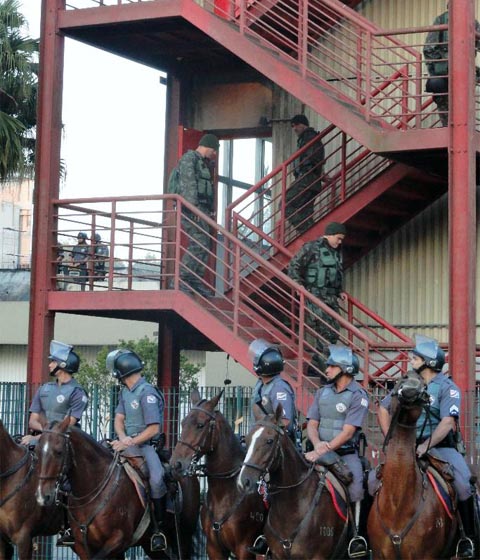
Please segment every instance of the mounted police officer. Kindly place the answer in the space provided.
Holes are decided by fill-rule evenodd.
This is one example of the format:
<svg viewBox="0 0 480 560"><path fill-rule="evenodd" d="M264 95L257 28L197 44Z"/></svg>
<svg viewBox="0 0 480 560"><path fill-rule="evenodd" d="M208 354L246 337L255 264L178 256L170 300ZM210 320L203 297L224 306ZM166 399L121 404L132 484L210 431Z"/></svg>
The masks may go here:
<svg viewBox="0 0 480 560"><path fill-rule="evenodd" d="M181 158L170 176L167 191L173 194L178 194L199 210L211 218L215 217L215 202L213 181L210 163L216 156L219 146L219 139L214 134L205 134L201 139L196 150L189 150ZM181 287L188 292L190 288L206 297L211 296L211 292L206 288L204 283L206 266L211 250L211 238L208 224L201 220L189 210L184 209L182 219L182 228L189 240L189 245L182 258L180 277L183 282Z"/></svg>
<svg viewBox="0 0 480 560"><path fill-rule="evenodd" d="M323 144L320 139L294 161L294 172L295 181L286 192L286 204L285 211L287 220L301 233L313 226L314 201L321 189L321 179L325 154ZM301 113L291 118L291 126L297 137L297 151L302 148L320 134L310 126L307 117Z"/></svg>
<svg viewBox="0 0 480 560"><path fill-rule="evenodd" d="M116 451L122 451L132 446L137 446L148 466L150 489L154 510L152 517L152 522L154 530L151 541L151 549L155 551L165 550L167 545L165 534L158 529L159 525L163 522L167 489L164 480L164 468L156 451L154 445L161 435L163 426L164 397L160 391L149 383L140 375L145 365L136 353L127 349L118 349L109 353L106 359L106 366L114 378L118 379L123 386L115 413L114 425L118 440L112 441L112 448Z"/></svg>
<svg viewBox="0 0 480 560"><path fill-rule="evenodd" d="M283 424L291 438L295 441L297 426L297 413L295 403L295 393L289 383L280 376L284 368L284 361L281 351L277 346L262 339L257 339L250 344L249 351L249 356L252 361L254 371L259 377L252 394L251 403L251 409L255 403L266 413L274 412L279 404L283 407ZM252 546L247 549L254 554L265 555L269 549L264 535L260 535Z"/></svg>
<svg viewBox="0 0 480 560"><path fill-rule="evenodd" d="M288 275L336 312L339 313L339 298L344 299L343 286L344 279L341 246L346 235L346 227L342 223L332 222L326 226L325 235L314 241L305 243L289 264ZM324 340L331 344L335 344L339 337L340 324L335 318L307 300L307 305L306 323L321 337L314 340L317 352L313 357L311 367L311 373L316 374L325 370L325 362L323 357L326 353Z"/></svg>
<svg viewBox="0 0 480 560"><path fill-rule="evenodd" d="M68 415L71 426L78 424L88 403L87 393L73 377L78 371L80 364L79 356L73 350L73 346L58 341L52 340L50 344L49 365L50 375L55 377L55 381L48 382L41 386L34 396L30 408L29 429L38 435L27 435L22 438L22 444L29 445L36 444L40 436L46 422L61 421ZM57 542L57 546L71 546L75 544L67 520Z"/></svg>
<svg viewBox="0 0 480 560"><path fill-rule="evenodd" d="M94 249L94 276L97 281L105 279L106 271L105 269L106 263L109 257L109 249L105 243L102 243L101 235L95 232L93 245Z"/></svg>
<svg viewBox="0 0 480 560"><path fill-rule="evenodd" d="M355 507L355 525L354 536L349 545L349 557L364 557L368 554L366 539L358 535L361 502L364 496L363 483L363 468L358 454L360 433L368 412L368 394L354 378L359 372L359 359L348 346L329 346L330 354L327 360L326 375L329 383L317 391L314 400L307 413L307 433L314 449L304 455L308 461L315 462L327 453L333 451L340 455L352 473L353 480L349 487L349 496Z"/></svg>
<svg viewBox="0 0 480 560"><path fill-rule="evenodd" d="M424 56L428 72L430 77L426 83L426 91L433 94L433 99L438 107L440 120L443 127L448 126L448 112L449 108L448 91L448 81L449 36L448 29L444 30L433 30L428 33L423 51ZM449 21L449 2L446 3L447 10L435 18L432 26L448 25ZM480 39L475 39L475 51L480 50ZM480 33L480 24L475 20L475 29L477 34ZM477 70L477 79L478 77L478 68Z"/></svg>
<svg viewBox="0 0 480 560"><path fill-rule="evenodd" d="M470 483L471 473L462 454L457 451L456 445L458 430L458 421L461 411L461 397L460 390L453 381L441 372L445 362L445 354L434 339L421 335L416 335L415 346L412 352L411 361L412 368L423 378L430 398L430 407L426 413L425 409L417 422L417 455L422 456L428 453L452 465L454 477L454 485L458 498L458 508L466 535L458 540L456 556L460 558L479 558L475 554L473 540L475 533L474 497L472 487ZM384 436L389 432L390 420L391 393L381 401L378 413L379 424ZM376 486L370 476L369 483L371 493L375 492Z"/></svg>

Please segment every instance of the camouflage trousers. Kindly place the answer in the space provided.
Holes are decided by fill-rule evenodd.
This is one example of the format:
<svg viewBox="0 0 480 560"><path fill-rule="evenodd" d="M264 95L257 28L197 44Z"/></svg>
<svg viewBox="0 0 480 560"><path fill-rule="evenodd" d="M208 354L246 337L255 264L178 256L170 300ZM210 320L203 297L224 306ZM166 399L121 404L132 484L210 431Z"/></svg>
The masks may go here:
<svg viewBox="0 0 480 560"><path fill-rule="evenodd" d="M312 227L314 222L313 217L315 199L320 191L320 178L316 175L308 174L297 179L286 192L286 200L285 213L287 221L300 233L305 231Z"/></svg>
<svg viewBox="0 0 480 560"><path fill-rule="evenodd" d="M188 285L194 287L199 286L205 277L205 271L211 249L211 238L209 234L209 227L207 223L201 220L193 222L191 218L187 219L182 217L182 229L188 237L188 245L181 259L180 278Z"/></svg>
<svg viewBox="0 0 480 560"><path fill-rule="evenodd" d="M433 95L433 99L437 106L439 114L439 118L443 127L448 127L448 109L449 111L448 93L443 95Z"/></svg>
<svg viewBox="0 0 480 560"><path fill-rule="evenodd" d="M328 354L328 345L338 342L340 326L338 321L319 307L308 301L307 300L306 306L309 311L306 316L306 323L316 334L314 342L316 351L313 356L311 366L315 371L319 370L324 372L326 367L325 359ZM336 295L321 297L314 293L318 297L333 310L338 313L340 312L338 300Z"/></svg>

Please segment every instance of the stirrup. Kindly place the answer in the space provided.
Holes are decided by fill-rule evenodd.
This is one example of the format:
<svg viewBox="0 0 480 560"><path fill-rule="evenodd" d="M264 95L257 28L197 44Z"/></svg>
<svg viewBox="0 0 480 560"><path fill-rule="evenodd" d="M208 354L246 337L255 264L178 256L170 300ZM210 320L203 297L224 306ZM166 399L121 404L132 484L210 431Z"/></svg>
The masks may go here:
<svg viewBox="0 0 480 560"><path fill-rule="evenodd" d="M259 535L255 540L253 545L247 547L247 550L253 554L258 555L267 556L269 549L266 539L264 535Z"/></svg>
<svg viewBox="0 0 480 560"><path fill-rule="evenodd" d="M74 545L75 543L72 533L71 529L69 528L59 534L56 544L57 547L69 547Z"/></svg>
<svg viewBox="0 0 480 560"><path fill-rule="evenodd" d="M151 539L150 544L151 551L163 551L167 549L167 540L165 534L161 532L157 532L152 535Z"/></svg>
<svg viewBox="0 0 480 560"><path fill-rule="evenodd" d="M351 538L348 547L348 558L366 558L369 554L368 546L366 541L364 537L358 535L355 537Z"/></svg>
<svg viewBox="0 0 480 560"><path fill-rule="evenodd" d="M461 558L475 558L474 551L474 545L473 540L466 536L460 538L457 543L456 550L456 557Z"/></svg>

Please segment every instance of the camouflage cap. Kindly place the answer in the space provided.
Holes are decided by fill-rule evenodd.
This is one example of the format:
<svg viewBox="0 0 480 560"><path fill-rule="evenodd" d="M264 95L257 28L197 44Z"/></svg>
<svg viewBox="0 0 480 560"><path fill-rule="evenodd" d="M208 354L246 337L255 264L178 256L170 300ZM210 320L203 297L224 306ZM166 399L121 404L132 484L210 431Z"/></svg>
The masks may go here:
<svg viewBox="0 0 480 560"><path fill-rule="evenodd" d="M346 235L346 228L344 224L336 222L330 222L326 227L325 231L325 235L334 235L341 234Z"/></svg>
<svg viewBox="0 0 480 560"><path fill-rule="evenodd" d="M219 139L214 134L208 133L201 138L201 139L199 143L199 146L201 146L209 148L216 150L218 150L219 146Z"/></svg>

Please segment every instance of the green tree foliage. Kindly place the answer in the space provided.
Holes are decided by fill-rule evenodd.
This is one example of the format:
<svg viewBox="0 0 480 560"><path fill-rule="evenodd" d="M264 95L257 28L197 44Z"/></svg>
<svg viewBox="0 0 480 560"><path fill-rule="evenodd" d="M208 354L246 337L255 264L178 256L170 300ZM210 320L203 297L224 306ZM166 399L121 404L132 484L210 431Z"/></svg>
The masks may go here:
<svg viewBox="0 0 480 560"><path fill-rule="evenodd" d="M36 103L37 99L38 71L37 55L39 45L38 41L31 38L24 34L26 19L20 12L20 4L18 0L0 0L0 180L3 181L12 177L28 175L33 170L35 147Z"/></svg>
<svg viewBox="0 0 480 560"><path fill-rule="evenodd" d="M95 387L104 394L110 393L111 387L117 383L106 369L105 365L106 357L112 348L103 347L97 355L95 362L88 363L81 359L80 371L76 374L76 378L87 390L91 390ZM156 384L157 380L157 364L158 342L147 337L144 337L138 340L126 340L120 339L116 348L127 348L135 352L141 357L145 364L143 374L151 384ZM198 364L194 364L188 361L184 354L180 355L180 391L189 391L194 388L198 387L198 380L197 375L201 368Z"/></svg>

